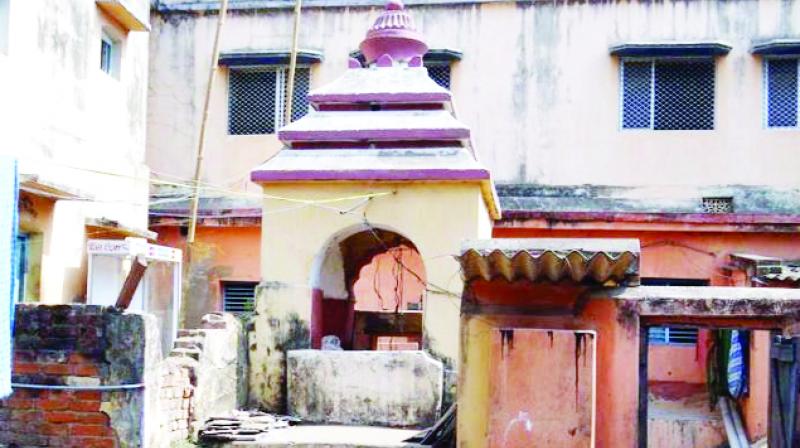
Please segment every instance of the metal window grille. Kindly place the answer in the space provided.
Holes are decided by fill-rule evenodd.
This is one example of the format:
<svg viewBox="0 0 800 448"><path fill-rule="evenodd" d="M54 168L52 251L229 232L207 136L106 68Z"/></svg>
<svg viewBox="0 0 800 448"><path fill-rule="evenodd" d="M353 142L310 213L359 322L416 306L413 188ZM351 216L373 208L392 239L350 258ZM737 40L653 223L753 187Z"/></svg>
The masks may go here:
<svg viewBox="0 0 800 448"><path fill-rule="evenodd" d="M223 285L223 311L233 313L243 313L253 311L255 306L255 290L258 283L252 282L225 282Z"/></svg>
<svg viewBox="0 0 800 448"><path fill-rule="evenodd" d="M696 344L698 339L698 330L694 328L662 327L650 327L648 330L649 343L654 344Z"/></svg>
<svg viewBox="0 0 800 448"><path fill-rule="evenodd" d="M798 109L799 105L798 98L798 72L800 68L800 58L781 58L779 59L765 59L764 64L766 100L766 127L798 127Z"/></svg>
<svg viewBox="0 0 800 448"><path fill-rule="evenodd" d="M624 129L686 130L699 130L714 129L714 100L715 68L713 59L664 59L666 60L623 61L621 73L621 124Z"/></svg>
<svg viewBox="0 0 800 448"><path fill-rule="evenodd" d="M702 205L704 213L716 214L733 213L733 197L704 197L702 200Z"/></svg>
<svg viewBox="0 0 800 448"><path fill-rule="evenodd" d="M230 135L239 135L272 134L285 123L288 67L260 67L258 68L243 68L231 69L229 80L228 129ZM295 89L293 97L292 119L296 120L306 115L309 111L310 67L298 67L295 74Z"/></svg>
<svg viewBox="0 0 800 448"><path fill-rule="evenodd" d="M436 82L439 85L449 90L451 82L451 68L450 64L431 64L426 66L430 78Z"/></svg>

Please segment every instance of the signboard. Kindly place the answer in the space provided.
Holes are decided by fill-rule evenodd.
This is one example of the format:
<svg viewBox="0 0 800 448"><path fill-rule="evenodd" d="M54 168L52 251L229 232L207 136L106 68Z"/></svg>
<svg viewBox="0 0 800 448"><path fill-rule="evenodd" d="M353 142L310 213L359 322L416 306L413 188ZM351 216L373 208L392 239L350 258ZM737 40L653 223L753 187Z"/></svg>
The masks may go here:
<svg viewBox="0 0 800 448"><path fill-rule="evenodd" d="M14 309L18 289L16 268L17 264L12 257L7 255L16 253L15 248L18 223L18 182L16 161L6 156L0 156L0 219L0 254L7 254L0 258L0 399L11 394L12 343L13 331Z"/></svg>

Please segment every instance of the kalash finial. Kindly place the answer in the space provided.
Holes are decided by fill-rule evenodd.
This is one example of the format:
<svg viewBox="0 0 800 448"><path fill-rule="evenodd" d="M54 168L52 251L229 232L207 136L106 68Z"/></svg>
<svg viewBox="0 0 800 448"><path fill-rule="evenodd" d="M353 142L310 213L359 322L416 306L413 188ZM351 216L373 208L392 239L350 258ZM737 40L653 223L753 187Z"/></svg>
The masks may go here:
<svg viewBox="0 0 800 448"><path fill-rule="evenodd" d="M421 66L422 58L428 49L421 34L417 31L412 17L405 8L402 0L388 0L384 10L367 33L365 40L360 44L360 49L365 58L368 65L377 61L377 66L391 66L395 62L405 62L412 66Z"/></svg>

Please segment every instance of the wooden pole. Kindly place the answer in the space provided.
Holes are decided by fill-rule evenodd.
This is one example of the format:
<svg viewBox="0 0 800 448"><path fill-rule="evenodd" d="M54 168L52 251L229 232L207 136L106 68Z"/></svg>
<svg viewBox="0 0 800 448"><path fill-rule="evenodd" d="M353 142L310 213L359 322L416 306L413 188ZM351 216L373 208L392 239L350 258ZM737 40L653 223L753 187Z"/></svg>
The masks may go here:
<svg viewBox="0 0 800 448"><path fill-rule="evenodd" d="M121 290L116 303L116 308L126 309L128 308L148 266L147 262L143 256L136 256L132 261L131 268Z"/></svg>
<svg viewBox="0 0 800 448"><path fill-rule="evenodd" d="M294 17L294 23L291 48L287 90L287 94L284 123L287 124L291 123L292 119L293 101L298 48L302 0L295 0Z"/></svg>
<svg viewBox="0 0 800 448"><path fill-rule="evenodd" d="M211 62L208 77L204 101L204 105L199 137L194 176L193 180L194 184L194 192L192 196L191 212L187 240L189 244L193 243L195 239L196 226L200 195L200 179L202 172L202 167L205 143L205 137L207 124L209 116L209 108L211 92L216 78L219 55L219 46L220 38L228 8L228 0L222 0L214 39Z"/></svg>

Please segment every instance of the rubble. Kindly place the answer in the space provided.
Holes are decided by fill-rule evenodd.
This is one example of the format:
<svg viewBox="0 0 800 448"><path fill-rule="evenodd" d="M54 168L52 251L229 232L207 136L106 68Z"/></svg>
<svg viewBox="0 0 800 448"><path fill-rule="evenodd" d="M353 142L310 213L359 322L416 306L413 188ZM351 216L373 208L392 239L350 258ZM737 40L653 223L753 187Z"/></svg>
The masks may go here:
<svg viewBox="0 0 800 448"><path fill-rule="evenodd" d="M281 416L258 411L233 411L228 415L208 418L199 433L199 442L206 442L256 441L258 435L275 430L283 429L300 422L298 418L287 416Z"/></svg>

